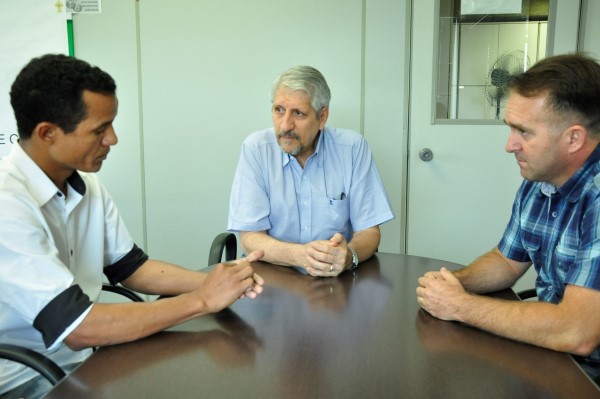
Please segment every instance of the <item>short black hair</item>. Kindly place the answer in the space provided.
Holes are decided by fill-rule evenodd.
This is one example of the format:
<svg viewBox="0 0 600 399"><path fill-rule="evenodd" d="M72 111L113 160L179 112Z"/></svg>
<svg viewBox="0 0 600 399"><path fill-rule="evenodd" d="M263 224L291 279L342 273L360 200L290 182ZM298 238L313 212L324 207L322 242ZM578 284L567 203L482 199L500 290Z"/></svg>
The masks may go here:
<svg viewBox="0 0 600 399"><path fill-rule="evenodd" d="M87 116L87 108L83 98L84 90L107 95L116 95L116 84L110 75L98 68L82 60L60 54L48 54L33 59L20 71L11 88L10 99L14 112L20 139L28 140L36 126L42 122L50 122L55 124L67 133L74 131L79 123Z"/></svg>
<svg viewBox="0 0 600 399"><path fill-rule="evenodd" d="M509 84L510 89L525 97L533 97L547 93L547 107L560 117L573 116L590 131L594 133L600 133L600 64L593 58L583 53L574 53L554 56L542 59L528 70L512 78Z"/></svg>

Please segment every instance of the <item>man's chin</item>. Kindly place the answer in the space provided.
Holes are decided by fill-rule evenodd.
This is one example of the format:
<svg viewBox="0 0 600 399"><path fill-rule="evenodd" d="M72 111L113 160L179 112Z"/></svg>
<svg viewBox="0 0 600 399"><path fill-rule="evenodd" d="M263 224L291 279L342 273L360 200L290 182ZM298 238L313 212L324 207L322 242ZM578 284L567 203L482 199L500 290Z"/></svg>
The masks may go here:
<svg viewBox="0 0 600 399"><path fill-rule="evenodd" d="M542 182L546 181L541 176L537 176L532 174L523 173L523 171L521 171L521 175L523 178L524 179L531 182Z"/></svg>
<svg viewBox="0 0 600 399"><path fill-rule="evenodd" d="M279 144L280 148L282 151L283 152L293 156L297 155L300 151L300 148L296 146L296 147L287 146Z"/></svg>
<svg viewBox="0 0 600 399"><path fill-rule="evenodd" d="M78 168L78 171L88 173L95 173L99 171L100 171L101 168L103 163L104 162L100 161L99 162L92 165L89 165L84 167Z"/></svg>

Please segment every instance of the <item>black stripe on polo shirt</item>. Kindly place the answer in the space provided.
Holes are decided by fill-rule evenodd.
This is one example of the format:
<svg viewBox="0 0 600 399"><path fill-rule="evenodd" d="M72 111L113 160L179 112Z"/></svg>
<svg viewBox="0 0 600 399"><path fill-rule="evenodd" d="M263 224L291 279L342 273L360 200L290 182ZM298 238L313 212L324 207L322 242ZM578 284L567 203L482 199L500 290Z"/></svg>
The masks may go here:
<svg viewBox="0 0 600 399"><path fill-rule="evenodd" d="M116 285L131 276L142 264L148 260L149 256L135 244L134 245L130 252L127 254L117 262L104 268L104 273L112 285Z"/></svg>
<svg viewBox="0 0 600 399"><path fill-rule="evenodd" d="M87 295L81 289L78 285L73 285L58 295L44 307L36 317L33 323L33 327L37 329L42 335L44 343L48 349L56 340L92 303Z"/></svg>

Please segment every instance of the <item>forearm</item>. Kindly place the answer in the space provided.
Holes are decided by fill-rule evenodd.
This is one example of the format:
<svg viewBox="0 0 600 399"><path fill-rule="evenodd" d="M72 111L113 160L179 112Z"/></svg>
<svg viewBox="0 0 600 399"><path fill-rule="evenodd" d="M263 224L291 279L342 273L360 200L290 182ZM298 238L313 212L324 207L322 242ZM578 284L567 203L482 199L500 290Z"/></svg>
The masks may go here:
<svg viewBox="0 0 600 399"><path fill-rule="evenodd" d="M459 304L455 315L457 320L497 335L558 351L582 355L588 355L595 347L597 341L591 334L587 334L584 327L572 317L572 312L563 306L544 302L533 302L505 301L477 295L466 294Z"/></svg>
<svg viewBox="0 0 600 399"><path fill-rule="evenodd" d="M517 280L525 273L530 264L526 263L516 262L505 258L496 247L495 249L483 255L466 267L453 272L467 291L478 293L484 293L496 291L512 287Z"/></svg>
<svg viewBox="0 0 600 399"><path fill-rule="evenodd" d="M284 242L267 235L265 231L257 231L255 232L240 232L240 239L243 250L247 253L257 250L263 250L264 254L261 260L269 263L287 266L298 266L304 263L300 258L304 252L301 244Z"/></svg>
<svg viewBox="0 0 600 399"><path fill-rule="evenodd" d="M227 264L216 264L210 272L200 278L196 277L199 272L193 272L160 262L147 262L125 281L132 286L158 288L161 292L174 294L178 291L190 290L174 297L161 299L153 302L114 304L94 304L88 314L74 331L69 334L65 341L70 348L77 349L92 346L99 346L131 341L150 335L188 320L205 314L219 311L229 306L242 296L252 298L261 293L263 281L253 270L250 264L250 259L258 259L263 254L258 252L246 258ZM153 285L147 281L158 273L167 275L162 281ZM188 277L195 281L189 282L183 281Z"/></svg>
<svg viewBox="0 0 600 399"><path fill-rule="evenodd" d="M462 284L468 285L469 290L477 289L489 291L499 288L503 285L489 283L490 279L482 277L486 272L493 275L497 273L496 269L512 269L512 273L520 276L528 267L528 263L520 263L509 260L507 265L486 262L502 255L493 251L487 256L457 274L449 272L446 268L442 268L439 273L427 273L418 280L417 299L421 307L437 318L445 320L456 320L492 333L501 336L555 350L581 355L589 355L600 343L600 320L597 316L600 311L600 290L568 284L559 304L543 302L506 301L469 293ZM506 272L501 272L501 276L505 285L516 279L504 276ZM478 268L482 268L481 272L472 272Z"/></svg>
<svg viewBox="0 0 600 399"><path fill-rule="evenodd" d="M374 226L354 233L352 240L348 243L356 252L360 262L368 259L376 252L380 242L380 231L379 226ZM351 257L350 260L351 263Z"/></svg>
<svg viewBox="0 0 600 399"><path fill-rule="evenodd" d="M187 293L176 297L162 299L157 301L140 303L94 304L92 308L81 324L65 339L65 343L72 349L76 350L88 347L103 346L133 341L150 335L204 314L209 313L208 305L203 301Z"/></svg>
<svg viewBox="0 0 600 399"><path fill-rule="evenodd" d="M131 276L122 282L123 285L135 291L148 294L165 295L173 296L192 291L199 288L206 278L206 274L202 272L188 270L182 267L161 261L149 259Z"/></svg>

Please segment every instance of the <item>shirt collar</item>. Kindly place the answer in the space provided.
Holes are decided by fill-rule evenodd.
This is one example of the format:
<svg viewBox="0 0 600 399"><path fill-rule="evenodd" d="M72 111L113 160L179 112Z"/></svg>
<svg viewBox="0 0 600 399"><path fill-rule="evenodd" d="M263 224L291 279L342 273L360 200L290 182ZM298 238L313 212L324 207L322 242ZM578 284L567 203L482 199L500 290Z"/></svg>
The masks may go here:
<svg viewBox="0 0 600 399"><path fill-rule="evenodd" d="M316 158L317 164L322 167L324 161L325 151L321 151L321 149L324 145L324 137L325 129L323 129L318 133L317 140L317 144L314 155Z"/></svg>
<svg viewBox="0 0 600 399"><path fill-rule="evenodd" d="M54 195L61 194L60 191L48 176L44 172L30 157L23 149L20 144L16 143L12 147L7 157L21 172L26 179L25 184L32 195L40 207L47 203ZM82 195L85 193L85 185L82 178L75 170L72 175L67 180L70 185L79 193Z"/></svg>
<svg viewBox="0 0 600 399"><path fill-rule="evenodd" d="M83 179L76 169L72 174L67 180L67 181L75 191L76 191L82 196L84 195L86 191L86 187Z"/></svg>

